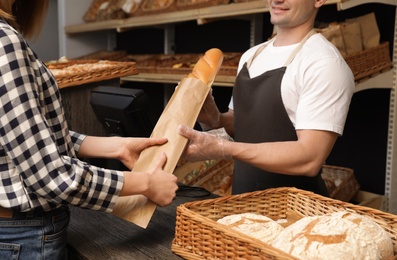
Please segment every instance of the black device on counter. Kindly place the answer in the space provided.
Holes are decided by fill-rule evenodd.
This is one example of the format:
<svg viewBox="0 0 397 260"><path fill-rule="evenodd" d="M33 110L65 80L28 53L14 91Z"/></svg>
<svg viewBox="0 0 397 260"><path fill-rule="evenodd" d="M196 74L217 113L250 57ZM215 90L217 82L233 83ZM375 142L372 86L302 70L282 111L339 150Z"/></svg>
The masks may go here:
<svg viewBox="0 0 397 260"><path fill-rule="evenodd" d="M108 136L137 137L149 137L153 131L156 121L156 119L152 111L150 103L146 95L143 90L139 89L124 88L118 87L99 86L91 90L91 99L90 104L97 118L104 128ZM119 160L112 159L88 158L87 161L92 164L101 167L117 170L128 170Z"/></svg>
<svg viewBox="0 0 397 260"><path fill-rule="evenodd" d="M151 108L149 101L143 90L139 89L100 86L95 88L91 92L91 99L90 103L97 118L105 128L109 136L138 137L150 137L156 122L156 120Z"/></svg>

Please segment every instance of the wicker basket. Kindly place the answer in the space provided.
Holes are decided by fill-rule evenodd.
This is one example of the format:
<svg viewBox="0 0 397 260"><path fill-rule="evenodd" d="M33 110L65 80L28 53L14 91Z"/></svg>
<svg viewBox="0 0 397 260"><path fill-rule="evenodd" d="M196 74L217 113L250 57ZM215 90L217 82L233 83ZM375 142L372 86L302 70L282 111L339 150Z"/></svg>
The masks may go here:
<svg viewBox="0 0 397 260"><path fill-rule="evenodd" d="M230 195L230 191L233 178L234 161L230 160L206 160L208 161L198 162L193 164L181 165L174 174L178 177L178 181L190 186L198 186L204 188L214 194L221 196ZM197 166L192 169L190 168L194 165Z"/></svg>
<svg viewBox="0 0 397 260"><path fill-rule="evenodd" d="M386 42L381 44L376 47L361 51L350 55L345 58L347 63L351 69L354 75L355 81L359 81L363 79L367 78L392 68L392 63L390 55L389 44L390 43Z"/></svg>
<svg viewBox="0 0 397 260"><path fill-rule="evenodd" d="M189 53L185 54L127 54L122 51L99 51L77 58L80 59L102 59L118 61L133 61L137 63L137 67L140 73L150 73L169 74L186 75L191 72L195 64L202 56L202 54ZM218 73L219 75L228 76L236 76L238 62L242 53L232 52L224 52L224 61Z"/></svg>
<svg viewBox="0 0 397 260"><path fill-rule="evenodd" d="M59 63L49 64L48 68L53 72L59 88L61 88L85 84L89 83L102 81L125 76L133 75L138 73L137 68L135 62L125 62L103 61L101 62L106 63L106 67L102 68L95 68L94 65L98 63L98 60L71 60L71 61ZM75 65L83 65L83 68L79 68L73 71L73 73L54 73L60 70L66 71Z"/></svg>
<svg viewBox="0 0 397 260"><path fill-rule="evenodd" d="M140 11L142 12L142 15L152 14L156 14L174 11L176 10L175 0L143 0L143 1L140 7Z"/></svg>
<svg viewBox="0 0 397 260"><path fill-rule="evenodd" d="M162 57L162 59L158 61L157 68L157 72L163 74L173 74L184 75L189 74L192 70L197 61L199 60L202 55L200 54L172 54L174 55L170 55Z"/></svg>
<svg viewBox="0 0 397 260"><path fill-rule="evenodd" d="M109 0L107 7L102 9L100 8L96 16L96 21L102 21L120 19L124 19L128 17L127 13L122 10L122 7L125 1L126 0Z"/></svg>
<svg viewBox="0 0 397 260"><path fill-rule="evenodd" d="M126 13L128 17L138 16L142 14L142 12L140 8L143 2L143 0L125 0L125 2L123 6L122 5L122 10Z"/></svg>
<svg viewBox="0 0 397 260"><path fill-rule="evenodd" d="M349 168L326 165L323 165L322 170L322 177L326 184L329 194L331 198L336 199L347 202L351 200L360 188L360 186L355 177L353 170Z"/></svg>
<svg viewBox="0 0 397 260"><path fill-rule="evenodd" d="M259 0L233 0L233 2L237 3L250 2L257 1L261 1Z"/></svg>
<svg viewBox="0 0 397 260"><path fill-rule="evenodd" d="M221 67L218 73L218 75L229 76L236 76L237 74L237 70L238 66L242 53L236 52L230 52L228 53L224 53L224 59Z"/></svg>
<svg viewBox="0 0 397 260"><path fill-rule="evenodd" d="M175 236L172 245L172 252L186 259L296 259L291 256L265 243L217 223L218 219L234 214L253 212L267 216L275 220L283 218L289 219L293 222L292 216L309 216L320 215L343 210L351 210L369 217L385 229L392 239L395 253L397 252L397 216L374 209L355 205L321 196L314 193L293 188L277 188L260 191L186 203L178 206L177 212Z"/></svg>
<svg viewBox="0 0 397 260"><path fill-rule="evenodd" d="M83 20L86 22L93 22L97 21L97 15L102 5L110 1L108 0L93 0L89 8L86 12L83 17Z"/></svg>
<svg viewBox="0 0 397 260"><path fill-rule="evenodd" d="M156 67L158 58L164 54L136 54L134 55L128 55L119 61L121 61L136 62L139 73L157 73Z"/></svg>
<svg viewBox="0 0 397 260"><path fill-rule="evenodd" d="M195 8L200 8L212 6L227 4L229 3L229 0L176 0L176 6L178 10L183 10Z"/></svg>

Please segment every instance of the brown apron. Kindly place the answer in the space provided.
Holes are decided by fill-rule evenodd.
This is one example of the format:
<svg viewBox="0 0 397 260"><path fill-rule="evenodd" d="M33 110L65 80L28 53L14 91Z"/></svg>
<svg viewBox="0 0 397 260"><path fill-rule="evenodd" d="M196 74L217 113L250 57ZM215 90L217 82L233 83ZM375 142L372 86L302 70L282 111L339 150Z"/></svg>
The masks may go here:
<svg viewBox="0 0 397 260"><path fill-rule="evenodd" d="M303 45L314 32L310 32L294 50L283 67L268 71L258 76L251 79L248 70L253 60L267 45L261 46L250 60L246 62L237 77L233 92L234 112L234 138L236 142L255 143L289 141L297 141L296 131L284 107L281 95L281 83L287 67L301 49ZM234 176L232 190L232 194L237 194L270 188L283 187L294 187L315 192L322 195L328 195L326 187L320 173L316 177L296 176L280 174L265 171L243 162L236 160L234 167Z"/></svg>

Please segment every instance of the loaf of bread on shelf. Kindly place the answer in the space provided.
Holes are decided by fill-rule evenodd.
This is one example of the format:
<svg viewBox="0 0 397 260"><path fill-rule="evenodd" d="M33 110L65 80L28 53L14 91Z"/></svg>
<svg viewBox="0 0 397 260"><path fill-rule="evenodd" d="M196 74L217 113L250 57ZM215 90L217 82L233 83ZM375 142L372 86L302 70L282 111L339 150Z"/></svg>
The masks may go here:
<svg viewBox="0 0 397 260"><path fill-rule="evenodd" d="M101 5L97 13L96 17L96 21L110 20L117 19L123 19L127 17L127 15L122 9L123 3L124 5L125 0L109 0L108 2Z"/></svg>
<svg viewBox="0 0 397 260"><path fill-rule="evenodd" d="M175 6L174 2L176 1L172 0L143 0L142 4L141 5L141 10L143 15L147 14L162 13L166 12L175 11L176 6Z"/></svg>
<svg viewBox="0 0 397 260"><path fill-rule="evenodd" d="M139 12L138 11L142 3L142 0L123 0L123 5L122 3L121 10L129 17L134 16L139 14Z"/></svg>
<svg viewBox="0 0 397 260"><path fill-rule="evenodd" d="M354 221L338 216L322 215L324 216L317 216L305 217L285 228L273 241L272 246L281 250L299 259L303 259L307 260L314 259L335 260L333 259L369 260L382 259L378 242L374 239L374 235L363 228L363 225L357 225Z"/></svg>
<svg viewBox="0 0 397 260"><path fill-rule="evenodd" d="M97 15L100 9L102 9L107 6L109 5L109 0L93 0L89 8L86 12L83 17L83 20L86 22L95 22L97 19Z"/></svg>
<svg viewBox="0 0 397 260"><path fill-rule="evenodd" d="M176 6L178 10L183 10L197 8L202 8L219 5L228 4L229 4L229 0L176 0Z"/></svg>
<svg viewBox="0 0 397 260"><path fill-rule="evenodd" d="M238 231L266 243L271 244L273 241L284 228L279 224L275 221L270 218L263 215L252 213L243 213L239 214L235 214L227 216L218 220L217 222L224 225L228 226L234 230Z"/></svg>

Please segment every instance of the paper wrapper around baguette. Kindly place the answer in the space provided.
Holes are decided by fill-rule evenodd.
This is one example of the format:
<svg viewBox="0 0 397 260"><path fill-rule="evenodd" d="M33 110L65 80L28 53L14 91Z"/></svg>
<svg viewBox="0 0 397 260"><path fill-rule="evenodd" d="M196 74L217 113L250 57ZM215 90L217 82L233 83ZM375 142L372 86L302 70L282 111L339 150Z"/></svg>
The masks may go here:
<svg viewBox="0 0 397 260"><path fill-rule="evenodd" d="M167 153L167 161L164 170L168 172L173 172L183 152L188 140L177 133L177 126L183 124L193 128L205 99L218 72L223 60L223 53L218 49L214 48L207 51L203 57L196 63L191 73L182 79L166 106L153 131L151 137L164 137L168 138L168 142L161 146L154 146L144 150L135 164L133 171L143 172L147 170L160 154L161 151ZM144 228L146 228L155 210L157 205L142 195L133 195L135 196L120 197L114 207L113 214Z"/></svg>

